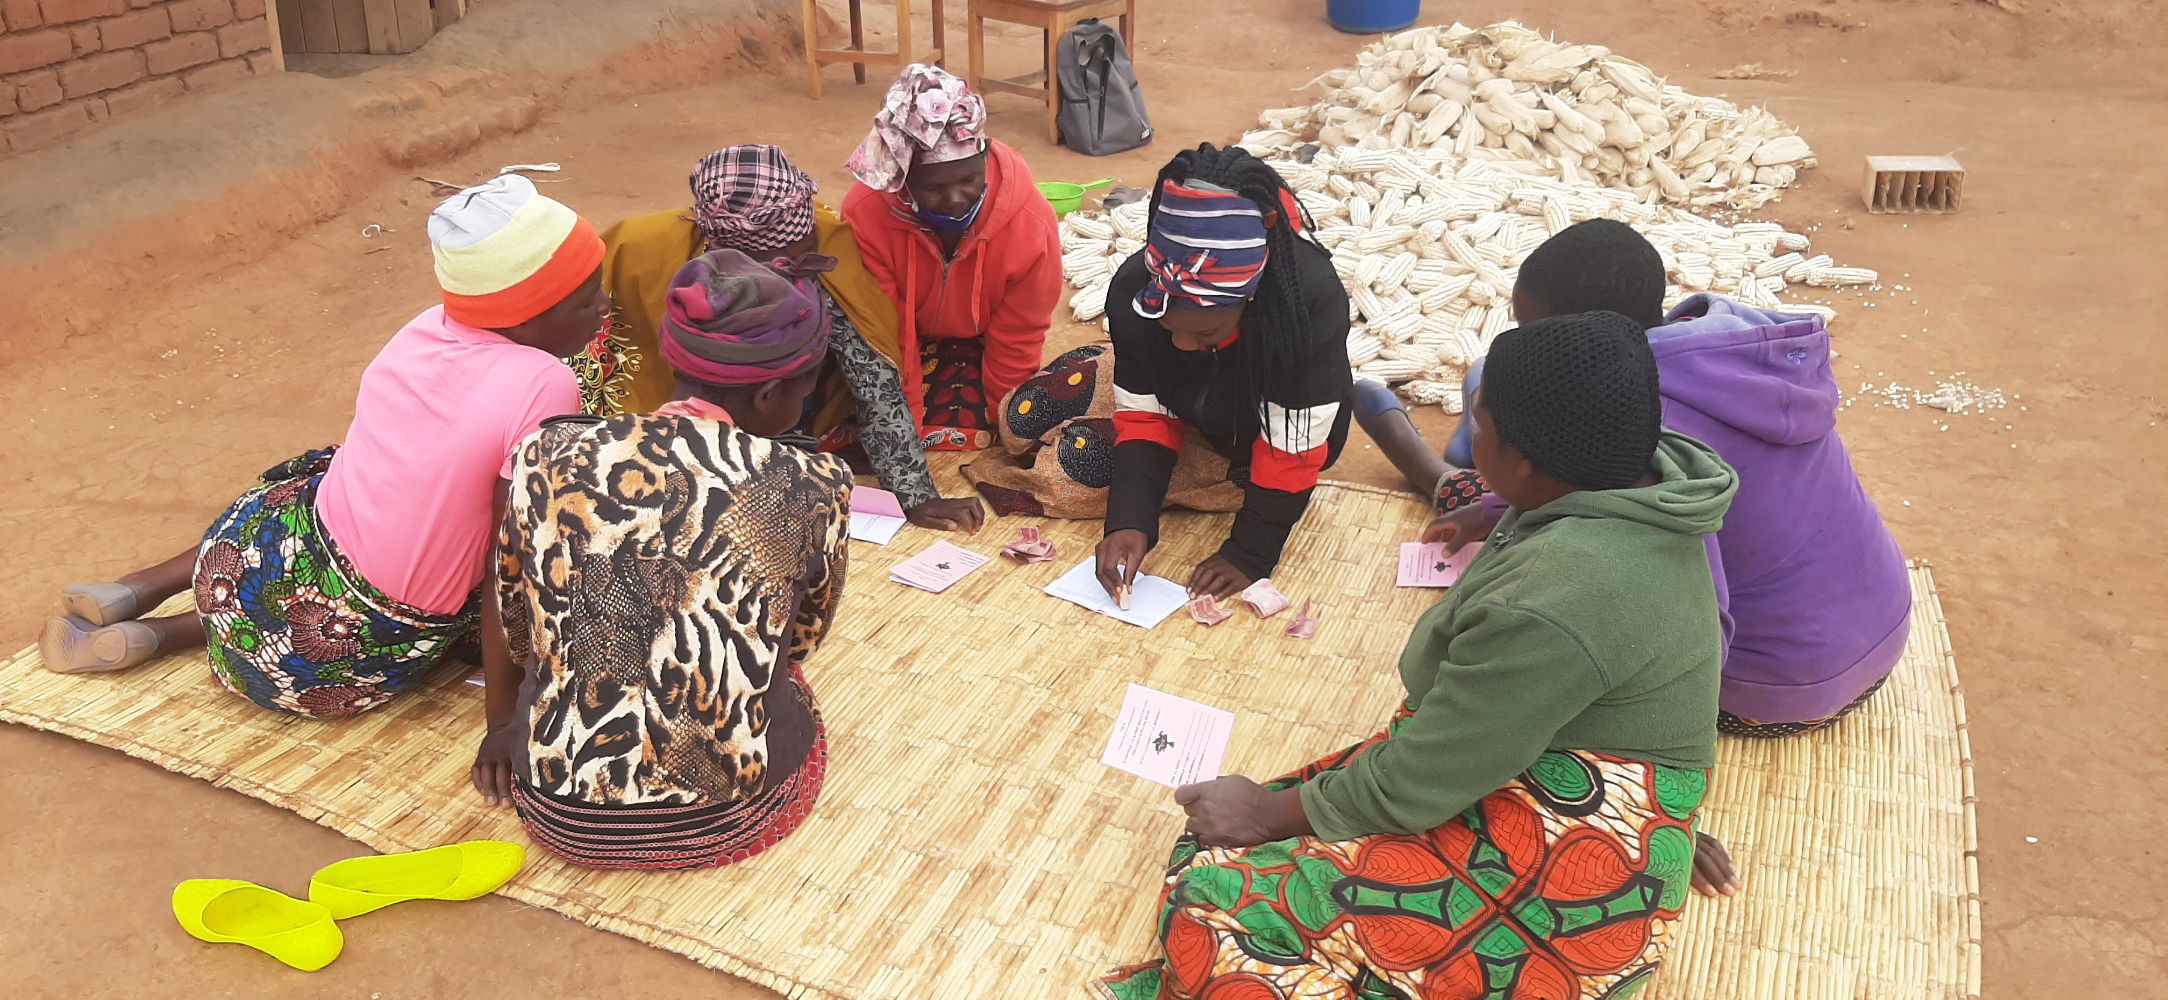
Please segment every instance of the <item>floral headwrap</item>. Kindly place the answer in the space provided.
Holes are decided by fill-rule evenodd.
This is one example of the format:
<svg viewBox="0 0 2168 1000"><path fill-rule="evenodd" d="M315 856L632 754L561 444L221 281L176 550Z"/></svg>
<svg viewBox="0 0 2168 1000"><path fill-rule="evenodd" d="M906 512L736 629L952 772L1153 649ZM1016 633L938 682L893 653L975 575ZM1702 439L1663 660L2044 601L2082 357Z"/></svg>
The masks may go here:
<svg viewBox="0 0 2168 1000"><path fill-rule="evenodd" d="M911 168L917 165L949 162L975 156L986 148L985 131L986 111L983 99L958 78L939 67L913 64L891 85L869 133L848 160L848 168L861 182L880 192L900 191Z"/></svg>

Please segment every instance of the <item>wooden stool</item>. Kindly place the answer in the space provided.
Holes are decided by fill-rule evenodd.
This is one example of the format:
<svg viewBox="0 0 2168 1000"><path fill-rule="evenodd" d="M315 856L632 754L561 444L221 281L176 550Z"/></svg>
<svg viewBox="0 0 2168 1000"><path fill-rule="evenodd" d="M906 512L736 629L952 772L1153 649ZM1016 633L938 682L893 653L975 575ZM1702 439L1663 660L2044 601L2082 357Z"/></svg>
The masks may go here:
<svg viewBox="0 0 2168 1000"><path fill-rule="evenodd" d="M1056 68L1060 36L1075 24L1085 18L1118 18L1118 30L1134 57L1134 0L969 0L968 16L969 86L983 94L994 92L1018 94L1045 101L1049 142L1060 143L1058 113L1061 106ZM1042 31L1044 54L1042 71L1011 79L985 78L984 21L988 19L1038 27Z"/></svg>
<svg viewBox="0 0 2168 1000"><path fill-rule="evenodd" d="M918 58L912 58L911 0L897 0L897 50L892 53L873 53L865 50L861 0L848 0L851 46L839 49L820 49L818 42L818 13L815 0L802 0L801 14L808 65L811 97L818 99L822 94L821 68L824 64L843 62L852 64L854 80L860 84L866 83L866 65L895 66L897 73L914 62L941 66L945 57L945 21L944 0L932 0L932 49Z"/></svg>

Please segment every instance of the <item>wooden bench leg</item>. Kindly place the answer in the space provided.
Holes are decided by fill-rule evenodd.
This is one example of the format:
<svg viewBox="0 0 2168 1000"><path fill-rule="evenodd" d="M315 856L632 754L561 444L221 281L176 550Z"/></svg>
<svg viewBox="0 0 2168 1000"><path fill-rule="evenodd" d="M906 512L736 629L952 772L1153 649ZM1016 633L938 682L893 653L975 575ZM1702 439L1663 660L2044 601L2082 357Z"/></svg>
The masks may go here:
<svg viewBox="0 0 2168 1000"><path fill-rule="evenodd" d="M967 12L967 42L969 63L966 78L968 86L975 92L982 92L981 79L985 72L984 19L974 7Z"/></svg>
<svg viewBox="0 0 2168 1000"><path fill-rule="evenodd" d="M818 40L816 0L801 0L801 19L809 77L809 89L811 97L817 101L822 95L821 66L817 56Z"/></svg>
<svg viewBox="0 0 2168 1000"><path fill-rule="evenodd" d="M904 68L916 61L916 53L913 47L912 30L911 0L897 0L896 7L897 29L897 76L901 76Z"/></svg>
<svg viewBox="0 0 2168 1000"><path fill-rule="evenodd" d="M934 63L945 68L949 54L946 44L946 30L944 0L932 0L932 29L933 49L940 54Z"/></svg>
<svg viewBox="0 0 2168 1000"><path fill-rule="evenodd" d="M851 42L853 48L862 54L865 48L864 41L861 0L849 0L848 10ZM852 65L855 83L863 85L866 81L866 63L854 61Z"/></svg>
<svg viewBox="0 0 2168 1000"><path fill-rule="evenodd" d="M1062 34L1050 25L1042 30L1045 47L1044 59L1047 112L1048 142L1058 146L1061 139L1058 119L1061 103L1058 80L1058 49Z"/></svg>

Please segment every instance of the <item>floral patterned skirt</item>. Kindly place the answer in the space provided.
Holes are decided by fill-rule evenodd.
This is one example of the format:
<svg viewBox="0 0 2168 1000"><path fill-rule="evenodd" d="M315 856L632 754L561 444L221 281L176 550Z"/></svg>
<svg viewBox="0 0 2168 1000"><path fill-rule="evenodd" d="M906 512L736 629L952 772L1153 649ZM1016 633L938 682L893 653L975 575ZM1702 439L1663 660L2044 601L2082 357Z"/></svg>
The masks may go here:
<svg viewBox="0 0 2168 1000"><path fill-rule="evenodd" d="M310 451L270 470L208 530L198 550L193 586L213 672L225 687L271 710L324 719L351 716L381 705L439 663L454 644L474 633L479 625L478 597L452 616L427 613L389 599L357 573L322 527L313 501L336 448Z"/></svg>
<svg viewBox="0 0 2168 1000"><path fill-rule="evenodd" d="M1303 836L1242 849L1205 848L1186 836L1178 841L1163 884L1158 933L1165 958L1116 971L1098 984L1104 997L1120 1000L1621 1000L1640 992L1654 976L1688 891L1693 852L1692 816L1704 792L1707 773L1583 752L1550 751L1513 781L1441 827L1420 835L1381 834L1337 842ZM1287 789L1342 766L1389 738L1390 729L1267 785Z"/></svg>

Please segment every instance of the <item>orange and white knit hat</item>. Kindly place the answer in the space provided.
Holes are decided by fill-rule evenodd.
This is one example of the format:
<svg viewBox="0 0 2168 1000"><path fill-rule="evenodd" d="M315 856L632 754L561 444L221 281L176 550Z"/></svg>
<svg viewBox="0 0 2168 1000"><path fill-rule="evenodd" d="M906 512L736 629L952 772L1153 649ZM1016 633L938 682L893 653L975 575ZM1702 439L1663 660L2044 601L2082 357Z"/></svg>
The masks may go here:
<svg viewBox="0 0 2168 1000"><path fill-rule="evenodd" d="M529 179L510 173L463 190L445 200L429 217L428 230L447 317L471 326L501 330L524 323L564 300L593 274L604 256L604 245L592 225L563 204L540 194Z"/></svg>

